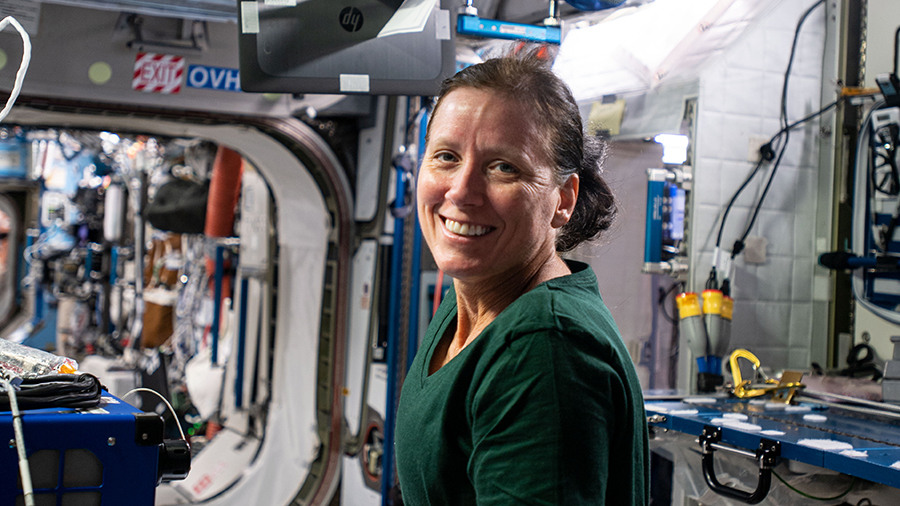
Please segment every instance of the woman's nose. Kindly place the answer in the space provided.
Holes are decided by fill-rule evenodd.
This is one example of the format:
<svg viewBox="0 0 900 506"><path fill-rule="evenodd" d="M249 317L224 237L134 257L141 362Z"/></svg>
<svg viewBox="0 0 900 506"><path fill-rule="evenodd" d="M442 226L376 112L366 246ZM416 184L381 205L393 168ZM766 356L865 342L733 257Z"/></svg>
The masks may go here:
<svg viewBox="0 0 900 506"><path fill-rule="evenodd" d="M452 175L446 196L455 206L460 207L478 206L483 204L485 185L484 175L475 163L465 162Z"/></svg>

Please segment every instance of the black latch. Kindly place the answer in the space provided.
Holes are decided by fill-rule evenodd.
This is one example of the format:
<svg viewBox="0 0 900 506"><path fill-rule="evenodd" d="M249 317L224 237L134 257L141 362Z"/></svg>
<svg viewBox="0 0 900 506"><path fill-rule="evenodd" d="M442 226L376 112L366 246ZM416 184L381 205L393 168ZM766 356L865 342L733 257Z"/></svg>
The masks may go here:
<svg viewBox="0 0 900 506"><path fill-rule="evenodd" d="M135 413L135 429L136 427L135 440L139 446L155 446L163 443L164 435L164 422L161 416L155 413Z"/></svg>

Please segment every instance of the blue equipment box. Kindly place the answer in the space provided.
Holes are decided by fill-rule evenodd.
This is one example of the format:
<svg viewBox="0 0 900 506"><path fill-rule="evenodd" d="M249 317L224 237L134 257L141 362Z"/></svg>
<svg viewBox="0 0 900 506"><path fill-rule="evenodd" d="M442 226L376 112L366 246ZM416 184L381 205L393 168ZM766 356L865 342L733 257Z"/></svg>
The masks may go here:
<svg viewBox="0 0 900 506"><path fill-rule="evenodd" d="M647 170L648 178L644 254L645 272L655 272L653 267L662 262L670 260L678 254L679 244L685 237L686 190L677 183L670 180L675 174L666 169L652 169Z"/></svg>
<svg viewBox="0 0 900 506"><path fill-rule="evenodd" d="M164 432L163 419L154 413L145 413L103 391L99 407L90 410L50 409L22 410L23 435L31 472L36 506L89 506L153 506L158 478L158 463ZM24 505L13 426L13 418L11 412L0 412L0 441L8 441L5 449L0 449L0 504Z"/></svg>

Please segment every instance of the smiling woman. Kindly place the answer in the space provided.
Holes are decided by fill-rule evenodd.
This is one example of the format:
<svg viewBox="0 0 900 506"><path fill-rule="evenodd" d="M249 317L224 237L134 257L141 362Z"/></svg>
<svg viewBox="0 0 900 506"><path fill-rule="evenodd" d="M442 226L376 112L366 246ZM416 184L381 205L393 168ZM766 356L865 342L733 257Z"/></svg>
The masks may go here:
<svg viewBox="0 0 900 506"><path fill-rule="evenodd" d="M647 503L648 463L647 432L639 383L616 326L599 294L593 271L585 264L563 260L558 254L597 236L611 224L616 202L601 175L602 143L584 135L578 109L567 87L551 72L541 48L471 66L444 83L429 126L418 186L418 210L424 236L439 268L454 278L454 287L434 317L403 386L396 427L397 466L404 503L411 505L464 504L581 504L638 505Z"/></svg>
<svg viewBox="0 0 900 506"><path fill-rule="evenodd" d="M418 204L425 238L439 266L450 276L471 285L499 286L510 282L524 286L541 280L566 268L555 252L557 230L568 221L574 208L579 180L577 175L569 175L561 186L556 183L551 161L545 151L542 133L530 119L516 112L522 107L514 100L492 91L462 88L447 95L433 121L440 129L431 132L421 170Z"/></svg>

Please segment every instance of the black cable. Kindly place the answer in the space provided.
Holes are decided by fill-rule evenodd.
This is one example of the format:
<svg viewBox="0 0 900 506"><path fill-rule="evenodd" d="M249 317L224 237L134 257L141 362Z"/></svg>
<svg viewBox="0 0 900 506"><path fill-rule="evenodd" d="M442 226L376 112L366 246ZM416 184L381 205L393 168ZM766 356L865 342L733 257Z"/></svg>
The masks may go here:
<svg viewBox="0 0 900 506"><path fill-rule="evenodd" d="M871 183L876 190L890 196L900 195L900 173L896 161L896 146L900 137L900 127L894 123L879 128L871 134L871 159L872 169L870 175ZM884 175L879 182L878 177L878 171L886 166L890 169L886 172L882 171ZM880 164L876 164L876 158L884 162Z"/></svg>
<svg viewBox="0 0 900 506"><path fill-rule="evenodd" d="M714 264L711 268L710 272L705 284L705 289L717 289L718 287L717 273L717 269Z"/></svg>
<svg viewBox="0 0 900 506"><path fill-rule="evenodd" d="M762 156L757 164L732 197L727 205L722 218L717 236L716 247L720 246L725 224L729 213L735 202L739 196L749 183L756 175L765 161L771 161ZM771 149L771 145L787 132L821 115L830 110L840 103L845 98L841 98L831 103L818 111L783 128L770 139L763 147L769 146L765 151L775 155Z"/></svg>
<svg viewBox="0 0 900 506"><path fill-rule="evenodd" d="M824 0L819 0L805 11L796 26L787 68L785 73L781 103L781 118L782 129L772 139L768 144L770 146L774 140L779 140L782 135L784 136L777 158L769 174L769 178L759 199L750 221L746 227L744 232L733 248L731 258L734 259L743 249L746 238L750 232L773 181L785 153L789 140L789 133L793 124L788 123L787 116L787 97L790 74L792 68L801 29L808 16L819 6L824 4ZM833 106L829 106L811 117L816 116Z"/></svg>
<svg viewBox="0 0 900 506"><path fill-rule="evenodd" d="M884 156L877 153L873 153L873 158L877 157L885 160L885 163L876 166L874 159L872 165L873 169L870 175L871 185L879 192L891 196L895 196L900 194L900 172L895 162ZM891 169L883 174L882 178L878 180L878 170L886 165Z"/></svg>
<svg viewBox="0 0 900 506"><path fill-rule="evenodd" d="M102 386L95 376L88 374L62 374L41 376L22 380L18 388L16 395L20 409L33 409L59 407L68 408L93 408L98 406L100 401ZM8 394L0 391L0 411L8 411L10 407Z"/></svg>
<svg viewBox="0 0 900 506"><path fill-rule="evenodd" d="M748 224L740 239L736 242L732 252L731 258L734 259L743 249L747 238L756 220L766 196L774 180L775 175L779 167L787 147L789 138L789 134L786 130L783 144L776 160L770 172L769 177Z"/></svg>
<svg viewBox="0 0 900 506"><path fill-rule="evenodd" d="M820 0L806 11L798 23L796 28L790 56L783 87L781 113L781 130L772 137L761 149L760 160L732 197L725 209L715 244L717 248L721 246L721 241L728 215L736 200L750 182L755 178L764 162L775 158L771 145L792 129L823 114L837 105L843 99L838 99L816 112L791 124L787 124L786 100L789 76L796 50L796 46L802 24L808 16L818 5L822 4L825 0Z"/></svg>
<svg viewBox="0 0 900 506"><path fill-rule="evenodd" d="M668 321L673 324L677 324L677 320L673 317L669 315L665 307L665 300L664 298L660 300L659 304L661 312L664 318Z"/></svg>
<svg viewBox="0 0 900 506"><path fill-rule="evenodd" d="M898 50L900 50L900 27L899 25L895 33L894 47L893 73L896 77L898 70Z"/></svg>
<svg viewBox="0 0 900 506"><path fill-rule="evenodd" d="M750 182L756 175L764 162L764 158L761 156L755 167L731 198L724 211L722 221L721 221L715 245L718 248L721 244L721 240L727 218L736 200Z"/></svg>
<svg viewBox="0 0 900 506"><path fill-rule="evenodd" d="M770 143L778 137L788 131L821 115L838 105L842 101L849 97L841 97L818 111L792 123L777 133L770 141Z"/></svg>
<svg viewBox="0 0 900 506"><path fill-rule="evenodd" d="M820 0L808 8L800 19L796 27L792 45L791 51L783 85L781 105L781 117L783 129L787 127L787 98L789 78L793 63L800 31L807 17L820 5L824 4L825 0Z"/></svg>
<svg viewBox="0 0 900 506"><path fill-rule="evenodd" d="M819 501L831 501L843 498L845 496L852 490L856 483L856 477L853 477L849 486L846 490L838 495L830 497L824 497L814 496L808 493L801 491L790 484L776 472L772 469L772 474L788 488L792 491L806 498Z"/></svg>
<svg viewBox="0 0 900 506"><path fill-rule="evenodd" d="M683 286L683 282L673 283L668 289L659 288L659 295L657 303L665 319L671 323L676 324L677 322L676 318L669 315L666 309L665 302L668 296L680 286Z"/></svg>

